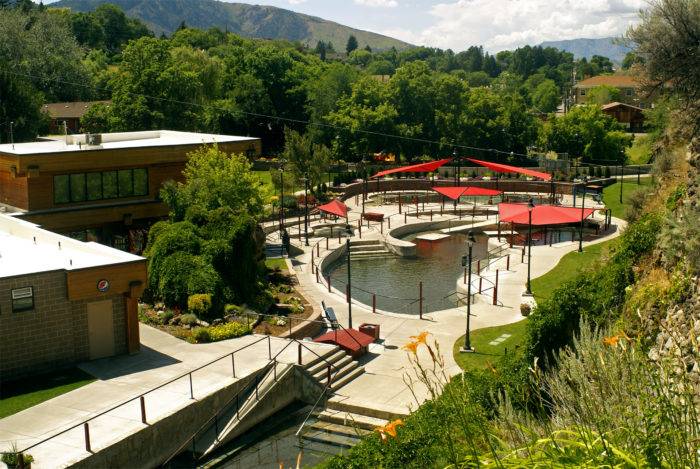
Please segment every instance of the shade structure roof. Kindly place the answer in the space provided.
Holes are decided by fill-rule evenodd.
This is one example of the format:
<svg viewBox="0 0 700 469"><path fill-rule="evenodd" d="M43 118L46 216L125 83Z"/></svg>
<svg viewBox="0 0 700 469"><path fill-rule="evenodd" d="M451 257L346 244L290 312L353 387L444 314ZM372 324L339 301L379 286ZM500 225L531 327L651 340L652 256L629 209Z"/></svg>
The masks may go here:
<svg viewBox="0 0 700 469"><path fill-rule="evenodd" d="M395 173L408 172L431 172L442 166L450 161L450 159L442 159L430 162L412 165L389 169L387 170L381 171L370 177L372 178L376 178L384 176Z"/></svg>
<svg viewBox="0 0 700 469"><path fill-rule="evenodd" d="M333 200L325 204L318 207L319 210L327 213L335 215L341 217L347 217L348 207L342 202L337 199L333 199Z"/></svg>
<svg viewBox="0 0 700 469"><path fill-rule="evenodd" d="M354 329L343 329L329 332L319 337L314 339L314 342L327 343L331 343L336 344L346 350L356 352L374 342L374 337Z"/></svg>
<svg viewBox="0 0 700 469"><path fill-rule="evenodd" d="M452 186L448 186L444 187L432 187L433 190L454 200L458 199L462 196L493 196L502 194L504 191L483 188L470 186L464 186L460 187Z"/></svg>
<svg viewBox="0 0 700 469"><path fill-rule="evenodd" d="M536 225L540 226L549 225L566 224L580 222L582 218L582 212L581 208L575 207L565 207L549 205L536 205L532 211L532 225ZM499 203L499 222L509 222L517 224L529 224L529 209L527 204ZM596 210L591 208L585 208L583 211L583 219L587 218Z"/></svg>
<svg viewBox="0 0 700 469"><path fill-rule="evenodd" d="M468 158L468 160L497 172L506 173L517 173L526 175L542 179L546 181L551 180L551 174L546 173L527 169L509 165L488 162L471 158Z"/></svg>

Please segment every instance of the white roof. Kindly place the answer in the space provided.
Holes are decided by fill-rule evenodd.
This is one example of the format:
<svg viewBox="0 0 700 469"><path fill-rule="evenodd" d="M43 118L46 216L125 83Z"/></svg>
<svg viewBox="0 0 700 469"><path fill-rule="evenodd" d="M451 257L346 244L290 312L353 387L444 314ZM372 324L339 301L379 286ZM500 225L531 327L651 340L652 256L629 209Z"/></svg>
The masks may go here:
<svg viewBox="0 0 700 469"><path fill-rule="evenodd" d="M142 260L142 257L128 253L93 242L83 242L42 229L31 223L8 215L0 214L0 278L21 275L65 269L70 270Z"/></svg>
<svg viewBox="0 0 700 469"><path fill-rule="evenodd" d="M82 134L52 137L43 141L0 145L0 152L19 155L30 154L73 152L83 150L92 150L152 147L182 145L195 145L219 143L254 141L260 140L258 138L248 137L162 130L148 131L99 134L102 142L98 145L86 145L88 135Z"/></svg>

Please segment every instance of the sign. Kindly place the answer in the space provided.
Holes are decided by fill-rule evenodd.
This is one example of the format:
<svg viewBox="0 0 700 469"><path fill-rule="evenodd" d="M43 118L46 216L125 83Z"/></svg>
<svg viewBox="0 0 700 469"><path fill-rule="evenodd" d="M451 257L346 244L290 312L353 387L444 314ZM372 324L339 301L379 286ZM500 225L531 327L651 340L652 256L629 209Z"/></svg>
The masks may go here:
<svg viewBox="0 0 700 469"><path fill-rule="evenodd" d="M23 288L13 289L11 292L12 299L15 300L26 298L29 298L33 296L33 287L25 287Z"/></svg>
<svg viewBox="0 0 700 469"><path fill-rule="evenodd" d="M102 279L97 282L97 288L100 292L104 292L103 293L108 291L110 287L110 282L106 279Z"/></svg>

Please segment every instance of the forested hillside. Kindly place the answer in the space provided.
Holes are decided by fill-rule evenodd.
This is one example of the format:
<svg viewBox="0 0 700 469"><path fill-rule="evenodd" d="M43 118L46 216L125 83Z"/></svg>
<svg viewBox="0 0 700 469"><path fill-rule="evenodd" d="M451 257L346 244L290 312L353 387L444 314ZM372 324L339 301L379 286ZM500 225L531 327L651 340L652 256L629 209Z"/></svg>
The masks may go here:
<svg viewBox="0 0 700 469"><path fill-rule="evenodd" d="M388 49L394 47L399 50L411 46L405 42L379 34L352 28L334 22L276 7L224 2L213 0L62 0L50 6L55 7L66 7L75 12L90 12L107 3L114 4L123 9L127 16L141 20L158 36L162 33L171 34L183 24L197 28L206 29L214 27L251 38L280 39L299 42L307 46L315 46L319 41L332 44L336 50L343 51L350 36L354 36L361 48L368 46L375 50Z"/></svg>
<svg viewBox="0 0 700 469"><path fill-rule="evenodd" d="M620 38L609 37L605 38L598 38L592 39L584 38L556 41L546 41L541 44L542 47L552 47L572 53L576 59L585 58L589 60L596 55L607 57L618 64L622 63L627 53L633 50L629 47L618 42Z"/></svg>

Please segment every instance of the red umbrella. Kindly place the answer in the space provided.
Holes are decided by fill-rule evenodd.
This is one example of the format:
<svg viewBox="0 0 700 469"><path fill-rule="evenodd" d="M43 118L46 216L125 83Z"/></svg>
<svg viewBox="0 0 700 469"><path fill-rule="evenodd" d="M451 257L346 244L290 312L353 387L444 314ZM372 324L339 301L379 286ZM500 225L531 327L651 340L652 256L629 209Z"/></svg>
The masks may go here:
<svg viewBox="0 0 700 469"><path fill-rule="evenodd" d="M342 202L336 199L335 199L327 203L318 207L320 211L341 217L347 217L348 211L348 207Z"/></svg>
<svg viewBox="0 0 700 469"><path fill-rule="evenodd" d="M443 159L430 162L400 167L381 171L370 177L375 178L395 173L406 172L431 172L442 166L450 161L450 159Z"/></svg>
<svg viewBox="0 0 700 469"><path fill-rule="evenodd" d="M454 187L456 186L449 186L447 187L432 187L433 190L454 200L458 199L462 196L491 196L503 194L503 191L470 186Z"/></svg>
<svg viewBox="0 0 700 469"><path fill-rule="evenodd" d="M532 211L532 225L539 225L537 226L564 224L581 222L582 218L582 212L580 208L574 207L565 207L549 205L536 205ZM499 203L499 222L509 222L517 224L529 224L528 204ZM583 219L588 218L595 210L591 208L587 208L583 210Z"/></svg>
<svg viewBox="0 0 700 469"><path fill-rule="evenodd" d="M550 181L552 177L550 174L509 165L488 162L475 159L469 157L468 160L497 172L506 173L518 173L542 179L546 181Z"/></svg>

